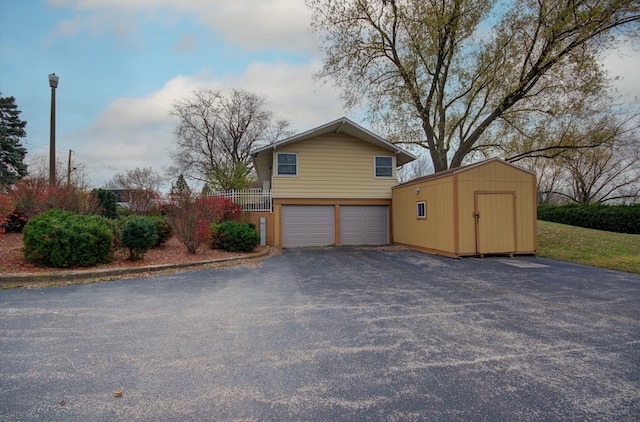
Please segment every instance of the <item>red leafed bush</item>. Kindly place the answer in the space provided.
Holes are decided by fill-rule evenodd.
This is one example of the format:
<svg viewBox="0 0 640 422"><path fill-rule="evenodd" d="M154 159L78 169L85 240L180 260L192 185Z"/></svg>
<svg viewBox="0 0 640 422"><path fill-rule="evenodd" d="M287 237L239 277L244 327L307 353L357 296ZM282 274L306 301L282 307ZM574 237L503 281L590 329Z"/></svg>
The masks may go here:
<svg viewBox="0 0 640 422"><path fill-rule="evenodd" d="M50 209L58 209L80 214L94 214L99 213L101 209L99 201L89 192L84 191L72 185L70 186L49 185L47 181L43 178L29 178L18 181L11 189L9 193L12 199L17 214L27 219L30 219Z"/></svg>
<svg viewBox="0 0 640 422"><path fill-rule="evenodd" d="M215 197L198 197L186 192L185 192L175 198L169 209L169 214L174 232L190 253L195 253L200 246L204 244L210 244L213 236L211 224L218 224L223 221L235 220L239 218L241 214L241 207L230 200L225 198Z"/></svg>
<svg viewBox="0 0 640 422"><path fill-rule="evenodd" d="M242 212L241 207L230 199L222 197L203 196L196 200L202 219L208 220L207 225L212 223L219 224L224 221L237 220L240 216Z"/></svg>
<svg viewBox="0 0 640 422"><path fill-rule="evenodd" d="M4 224L9 220L9 217L12 212L14 207L12 198L8 195L4 194L0 194L0 234L5 233L5 228Z"/></svg>

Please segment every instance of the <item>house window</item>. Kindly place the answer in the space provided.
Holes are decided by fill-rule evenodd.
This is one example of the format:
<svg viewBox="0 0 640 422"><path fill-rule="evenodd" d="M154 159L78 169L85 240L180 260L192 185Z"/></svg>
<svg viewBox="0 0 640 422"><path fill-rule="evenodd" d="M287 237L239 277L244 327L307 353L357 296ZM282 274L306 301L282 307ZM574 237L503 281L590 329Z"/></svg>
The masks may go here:
<svg viewBox="0 0 640 422"><path fill-rule="evenodd" d="M393 157L387 156L375 156L375 177L393 177Z"/></svg>
<svg viewBox="0 0 640 422"><path fill-rule="evenodd" d="M424 201L420 201L422 202L417 202L416 210L417 212L417 218L422 219L426 218L426 202Z"/></svg>
<svg viewBox="0 0 640 422"><path fill-rule="evenodd" d="M293 176L297 176L297 153L277 153L277 175Z"/></svg>

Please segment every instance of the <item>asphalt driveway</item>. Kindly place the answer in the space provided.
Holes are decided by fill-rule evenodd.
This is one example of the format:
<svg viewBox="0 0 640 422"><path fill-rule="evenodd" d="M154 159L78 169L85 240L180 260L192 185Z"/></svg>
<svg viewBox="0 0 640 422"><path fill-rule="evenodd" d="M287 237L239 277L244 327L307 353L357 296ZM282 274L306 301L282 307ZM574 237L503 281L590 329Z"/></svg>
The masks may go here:
<svg viewBox="0 0 640 422"><path fill-rule="evenodd" d="M560 263L538 258L497 258L453 260L410 251L382 251L348 248L288 250L264 261L260 267L239 267L66 287L0 291L0 421L48 420L76 421L152 420L400 420L640 420L640 276Z"/></svg>

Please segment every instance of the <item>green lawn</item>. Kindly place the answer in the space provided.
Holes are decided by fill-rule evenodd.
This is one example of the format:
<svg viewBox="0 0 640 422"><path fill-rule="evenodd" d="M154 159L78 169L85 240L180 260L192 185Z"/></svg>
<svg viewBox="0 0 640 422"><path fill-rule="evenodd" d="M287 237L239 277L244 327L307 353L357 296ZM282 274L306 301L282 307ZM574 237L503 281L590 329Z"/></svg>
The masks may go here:
<svg viewBox="0 0 640 422"><path fill-rule="evenodd" d="M543 221L538 221L538 256L604 268L635 273L640 273L640 235L632 235L595 230Z"/></svg>

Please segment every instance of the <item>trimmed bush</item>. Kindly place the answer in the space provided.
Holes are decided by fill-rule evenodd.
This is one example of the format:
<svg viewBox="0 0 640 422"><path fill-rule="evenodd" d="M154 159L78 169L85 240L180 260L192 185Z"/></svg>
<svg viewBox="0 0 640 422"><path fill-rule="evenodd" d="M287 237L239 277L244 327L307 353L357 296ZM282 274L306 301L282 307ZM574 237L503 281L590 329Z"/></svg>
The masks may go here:
<svg viewBox="0 0 640 422"><path fill-rule="evenodd" d="M538 206L538 219L548 221L570 225L606 231L633 234L640 234L640 204L632 205L603 205L599 204L589 205L570 204L559 206Z"/></svg>
<svg viewBox="0 0 640 422"><path fill-rule="evenodd" d="M146 252L157 244L158 238L154 225L145 218L134 218L126 222L122 230L121 246L129 249L129 260L140 260Z"/></svg>
<svg viewBox="0 0 640 422"><path fill-rule="evenodd" d="M144 218L149 222L154 225L158 239L154 247L162 244L168 240L173 234L173 229L171 224L167 217L163 216L145 216Z"/></svg>
<svg viewBox="0 0 640 422"><path fill-rule="evenodd" d="M113 192L108 190L102 189L94 189L92 193L96 197L99 202L102 209L101 215L107 218L112 219L118 218L117 205L117 195Z"/></svg>
<svg viewBox="0 0 640 422"><path fill-rule="evenodd" d="M247 223L241 223L233 221L226 221L217 226L216 233L215 231L216 244L226 251L235 252L250 252L259 244L259 233Z"/></svg>
<svg viewBox="0 0 640 422"><path fill-rule="evenodd" d="M106 222L102 217L94 215L80 215L60 210L51 210L31 219L25 226L23 238L24 245L23 252L26 260L37 265L60 268L67 268L93 266L111 261L111 247L113 235L112 231Z"/></svg>

